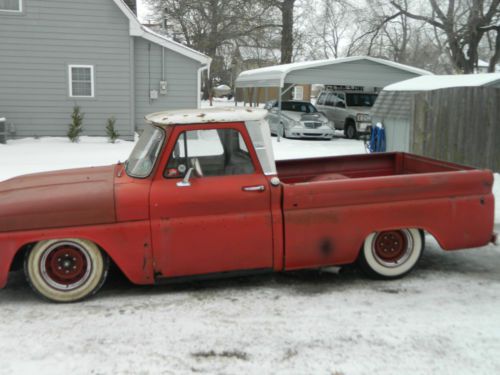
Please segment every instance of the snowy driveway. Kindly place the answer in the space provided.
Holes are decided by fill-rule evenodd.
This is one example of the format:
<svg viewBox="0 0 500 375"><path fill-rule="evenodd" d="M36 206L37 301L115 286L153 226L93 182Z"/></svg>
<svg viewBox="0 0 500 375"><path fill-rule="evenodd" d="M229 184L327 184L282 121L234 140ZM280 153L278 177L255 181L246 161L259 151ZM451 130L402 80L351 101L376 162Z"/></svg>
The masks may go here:
<svg viewBox="0 0 500 375"><path fill-rule="evenodd" d="M417 270L405 279L391 282L368 281L351 268L340 274L307 272L185 284L174 286L142 287L132 285L115 273L98 296L86 302L69 305L55 305L39 301L28 288L21 272L13 273L7 288L0 291L0 374L91 374L111 373L150 374L208 373L213 374L401 374L500 374L500 247L491 246L477 250L448 253L439 250L432 238L428 238L427 249ZM81 144L73 145L62 139L19 140L0 147L0 180L24 173L43 170L112 163L126 158L133 144L128 142L109 145L103 139L83 138ZM274 139L277 158L355 153L364 151L360 142L337 139L331 142L297 141L285 140L278 145Z"/></svg>
<svg viewBox="0 0 500 375"><path fill-rule="evenodd" d="M84 374L120 373L141 374L207 373L212 374L408 374L499 374L500 367L500 248L491 246L480 250L449 253L439 251L432 239L417 270L405 279L389 282L369 281L352 269L340 274L306 272L194 283L172 286L142 287L132 285L116 274L96 297L86 302L69 305L55 305L39 301L30 291L21 273L14 274L9 286L0 292L0 374L54 374L61 373Z"/></svg>

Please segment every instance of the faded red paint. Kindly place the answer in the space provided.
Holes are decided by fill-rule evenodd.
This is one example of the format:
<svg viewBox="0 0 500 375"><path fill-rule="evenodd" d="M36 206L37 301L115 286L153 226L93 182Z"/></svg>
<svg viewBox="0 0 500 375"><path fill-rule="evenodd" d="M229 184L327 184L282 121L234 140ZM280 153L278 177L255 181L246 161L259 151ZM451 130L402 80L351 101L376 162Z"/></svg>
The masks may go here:
<svg viewBox="0 0 500 375"><path fill-rule="evenodd" d="M62 171L41 173L17 177L0 183L0 232L86 225L102 224L115 222L114 193L114 166L94 168L86 168Z"/></svg>
<svg viewBox="0 0 500 375"><path fill-rule="evenodd" d="M279 186L271 185L271 176L264 176L244 124L236 122L184 125L166 127L167 139L153 173L149 178L138 179L127 176L122 165L44 173L20 177L0 183L0 287L5 286L9 269L14 256L24 245L50 239L79 238L92 241L105 250L131 281L138 284L152 284L163 278L239 270L272 269L276 271L347 264L355 261L365 238L372 232L390 232L402 228L420 228L433 234L443 248L450 250L486 245L492 239L494 202L492 192L493 178L492 173L402 153L394 153L284 161L277 163L278 174L282 182ZM177 187L178 179L164 179L163 174L177 135L180 131L212 128L229 127L237 129L242 133L255 167L255 174L215 177L193 178L190 187ZM243 186L265 186L263 191L244 192ZM58 277L57 264L49 263L54 277Z"/></svg>

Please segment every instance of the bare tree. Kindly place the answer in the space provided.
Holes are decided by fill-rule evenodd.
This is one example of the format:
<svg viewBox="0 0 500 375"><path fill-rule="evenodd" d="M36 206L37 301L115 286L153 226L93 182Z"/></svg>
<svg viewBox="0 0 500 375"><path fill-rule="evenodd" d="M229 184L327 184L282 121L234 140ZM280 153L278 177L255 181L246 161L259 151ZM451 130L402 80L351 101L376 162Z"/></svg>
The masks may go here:
<svg viewBox="0 0 500 375"><path fill-rule="evenodd" d="M227 58L231 57L231 50L243 40L250 40L252 36L260 30L267 28L275 28L279 26L269 19L269 12L270 6L240 0L145 0L153 9L157 19L162 19L166 33L174 39L206 54L212 58L211 76L206 78L204 90L204 98L208 97L215 80L225 79L227 74L228 66Z"/></svg>
<svg viewBox="0 0 500 375"><path fill-rule="evenodd" d="M278 10L280 14L281 22L279 26L281 37L281 63L284 64L292 62L294 49L294 12L296 0L260 0L259 2L264 5L265 8L272 7Z"/></svg>
<svg viewBox="0 0 500 375"><path fill-rule="evenodd" d="M478 61L478 49L483 38L488 32L496 30L498 35L498 24L500 17L500 0L427 0L431 13L419 12L410 10L406 1L398 0L391 0L390 4L398 11L410 18L420 21L432 26L441 32L445 39L445 45L449 52L451 60L456 70L465 73L473 73ZM499 55L500 43L496 43L493 54L490 58L490 71L492 71L498 60Z"/></svg>

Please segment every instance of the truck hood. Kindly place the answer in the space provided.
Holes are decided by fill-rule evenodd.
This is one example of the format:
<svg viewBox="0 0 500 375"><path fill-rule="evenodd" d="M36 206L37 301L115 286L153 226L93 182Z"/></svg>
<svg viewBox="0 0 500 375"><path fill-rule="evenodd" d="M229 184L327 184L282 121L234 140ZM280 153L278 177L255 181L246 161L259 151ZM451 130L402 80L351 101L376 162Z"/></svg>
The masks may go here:
<svg viewBox="0 0 500 375"><path fill-rule="evenodd" d="M360 113L362 114L366 114L370 115L371 113L372 107L349 107L348 110L349 113L353 115L355 115Z"/></svg>
<svg viewBox="0 0 500 375"><path fill-rule="evenodd" d="M0 183L0 232L51 228L111 223L115 222L114 185L114 165L105 167L87 168L50 172L20 176Z"/></svg>
<svg viewBox="0 0 500 375"><path fill-rule="evenodd" d="M319 113L307 113L292 111L282 111L282 114L287 117L293 120L298 122L302 121L323 122L328 122L328 119L322 114L318 112Z"/></svg>

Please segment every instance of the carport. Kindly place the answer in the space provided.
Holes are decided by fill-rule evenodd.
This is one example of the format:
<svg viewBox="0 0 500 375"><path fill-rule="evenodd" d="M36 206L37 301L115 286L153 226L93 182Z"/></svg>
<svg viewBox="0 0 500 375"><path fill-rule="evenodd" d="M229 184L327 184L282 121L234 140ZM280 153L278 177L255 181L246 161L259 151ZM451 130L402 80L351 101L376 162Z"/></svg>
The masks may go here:
<svg viewBox="0 0 500 375"><path fill-rule="evenodd" d="M257 105L257 88L264 88L267 101L269 88L278 88L278 99L280 103L283 95L297 85L306 85L319 84L332 85L355 86L382 88L388 85L420 76L433 74L424 70L378 58L360 56L346 58L300 62L273 66L244 71L236 78L235 89L243 89L244 101ZM250 90L252 94L248 95Z"/></svg>

